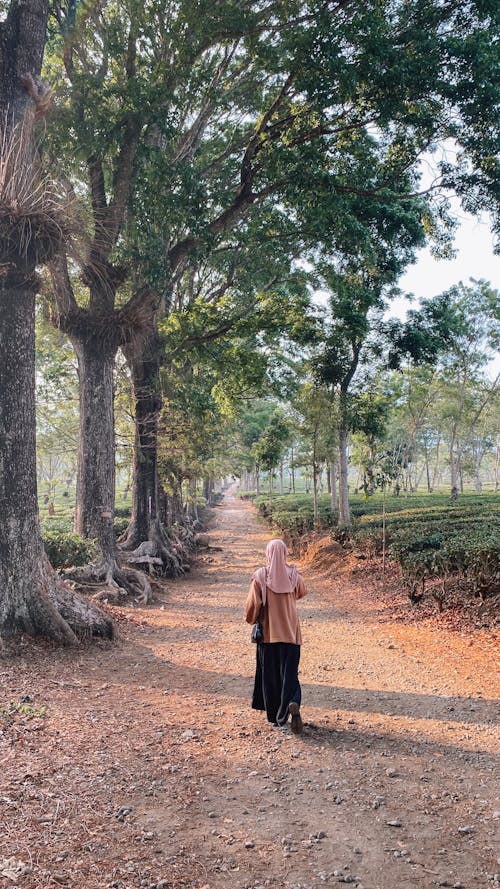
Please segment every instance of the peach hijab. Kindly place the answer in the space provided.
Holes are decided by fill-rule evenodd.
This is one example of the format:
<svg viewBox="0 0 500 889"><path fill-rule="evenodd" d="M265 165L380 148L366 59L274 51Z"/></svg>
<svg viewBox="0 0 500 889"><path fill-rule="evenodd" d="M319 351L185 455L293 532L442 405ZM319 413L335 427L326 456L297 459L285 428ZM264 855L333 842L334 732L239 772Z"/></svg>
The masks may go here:
<svg viewBox="0 0 500 889"><path fill-rule="evenodd" d="M263 603L265 606L266 598L266 586L276 593L290 593L294 591L297 583L298 575L297 569L295 565L288 565L286 561L287 555L287 548L283 540L276 538L269 541L266 548L266 559L267 563L266 567L259 568L253 576L261 588Z"/></svg>

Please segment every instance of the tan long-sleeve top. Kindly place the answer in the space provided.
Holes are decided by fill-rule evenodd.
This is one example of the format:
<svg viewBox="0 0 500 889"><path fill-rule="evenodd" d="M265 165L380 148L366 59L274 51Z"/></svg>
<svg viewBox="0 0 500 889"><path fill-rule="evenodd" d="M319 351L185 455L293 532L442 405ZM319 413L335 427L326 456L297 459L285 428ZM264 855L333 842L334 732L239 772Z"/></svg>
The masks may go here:
<svg viewBox="0 0 500 889"><path fill-rule="evenodd" d="M292 593L275 593L267 586L267 598L266 605L261 616L261 622L263 630L264 642L283 642L301 645L302 641L301 631L297 612L296 601L304 597L308 593L301 575L298 575L296 587ZM253 624L259 619L262 603L262 595L260 587L256 580L252 580L246 603L245 614L246 623Z"/></svg>

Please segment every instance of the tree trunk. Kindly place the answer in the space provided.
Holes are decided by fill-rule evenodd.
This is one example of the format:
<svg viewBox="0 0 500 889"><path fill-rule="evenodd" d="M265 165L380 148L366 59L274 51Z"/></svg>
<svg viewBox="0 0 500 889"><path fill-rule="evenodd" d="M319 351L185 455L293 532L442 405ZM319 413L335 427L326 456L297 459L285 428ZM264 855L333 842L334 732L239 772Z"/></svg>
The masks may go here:
<svg viewBox="0 0 500 889"><path fill-rule="evenodd" d="M440 434L438 440L436 447L436 455L432 481L432 491L434 491L440 480L440 454L441 438Z"/></svg>
<svg viewBox="0 0 500 889"><path fill-rule="evenodd" d="M331 460L329 469L330 487L330 499L331 509L332 515L336 513L338 508L337 485L337 466L335 460Z"/></svg>
<svg viewBox="0 0 500 889"><path fill-rule="evenodd" d="M426 479L427 485L427 489L428 493L432 493L433 490L431 482L430 473L430 468L428 450L426 442L424 446L425 464Z"/></svg>
<svg viewBox="0 0 500 889"><path fill-rule="evenodd" d="M0 408L0 437L2 441L0 473L0 626L3 634L20 631L52 638L59 642L75 641L74 635L42 592L44 557L38 517L35 450L35 378L34 359L35 353L34 330L35 282L34 267L24 268L19 264L17 273L12 268L0 280L0 328L2 332L2 360L0 366L0 390L2 397Z"/></svg>
<svg viewBox="0 0 500 889"><path fill-rule="evenodd" d="M2 331L0 371L0 390L2 397L0 408L0 438L2 442L0 469L0 570L0 632L4 635L20 632L42 636L62 644L75 644L76 634L86 633L111 637L112 622L94 607L76 598L64 585L48 563L42 544L38 516L35 441L35 365L34 316L36 281L32 268L20 266L0 278L0 327Z"/></svg>
<svg viewBox="0 0 500 889"><path fill-rule="evenodd" d="M203 496L205 500L207 505L212 505L213 501L213 497L214 481L211 476L205 476L203 480ZM243 490L245 490L244 484L245 482L245 478L243 478Z"/></svg>
<svg viewBox="0 0 500 889"><path fill-rule="evenodd" d="M313 513L314 523L316 524L318 517L318 470L317 463L313 462L312 470L313 486Z"/></svg>
<svg viewBox="0 0 500 889"><path fill-rule="evenodd" d="M455 451L456 445L456 431L454 427L451 434L449 454L451 479L450 481L451 487L451 496L454 500L458 496L459 490L459 466Z"/></svg>
<svg viewBox="0 0 500 889"><path fill-rule="evenodd" d="M340 402L339 441L339 525L348 526L351 524L351 518L349 506L348 463L348 424L346 398L345 394L341 394Z"/></svg>
<svg viewBox="0 0 500 889"><path fill-rule="evenodd" d="M495 492L498 492L500 485L500 435L497 436L496 445L495 465L494 474L494 486Z"/></svg>
<svg viewBox="0 0 500 889"><path fill-rule="evenodd" d="M115 470L114 401L114 381L113 377L115 358L118 344L103 340L95 332L87 337L71 337L78 357L79 395L80 408L75 531L87 538L94 538L98 541L105 561L113 561L116 557L116 546L114 532Z"/></svg>
<svg viewBox="0 0 500 889"><path fill-rule="evenodd" d="M133 463L132 508L131 520L122 544L123 548L133 550L145 541L161 537L161 530L158 503L158 424L162 403L160 377L160 363L159 342L156 338L151 340L140 356L134 355L131 351L124 349L131 372L135 425L135 438Z"/></svg>

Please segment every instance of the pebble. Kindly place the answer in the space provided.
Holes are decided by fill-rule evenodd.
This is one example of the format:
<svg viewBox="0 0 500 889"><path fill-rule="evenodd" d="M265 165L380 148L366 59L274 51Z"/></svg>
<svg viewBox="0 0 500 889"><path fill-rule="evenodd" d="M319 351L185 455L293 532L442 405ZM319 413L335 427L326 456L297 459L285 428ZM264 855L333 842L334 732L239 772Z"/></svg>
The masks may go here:
<svg viewBox="0 0 500 889"><path fill-rule="evenodd" d="M400 827L402 826L402 822L400 820L394 819L396 820L391 820L386 822L387 825L393 827Z"/></svg>
<svg viewBox="0 0 500 889"><path fill-rule="evenodd" d="M124 821L125 818L133 812L133 807L123 806L119 808L119 809L115 815L115 818L120 821Z"/></svg>
<svg viewBox="0 0 500 889"><path fill-rule="evenodd" d="M394 768L387 768L385 772L387 776L391 778L399 776L398 775L398 771Z"/></svg>
<svg viewBox="0 0 500 889"><path fill-rule="evenodd" d="M253 849L255 844L254 843L253 841L249 840L248 839L245 843L245 848L248 849Z"/></svg>
<svg viewBox="0 0 500 889"><path fill-rule="evenodd" d="M458 832L463 835L467 835L473 833L474 829L473 826L467 825L458 828Z"/></svg>

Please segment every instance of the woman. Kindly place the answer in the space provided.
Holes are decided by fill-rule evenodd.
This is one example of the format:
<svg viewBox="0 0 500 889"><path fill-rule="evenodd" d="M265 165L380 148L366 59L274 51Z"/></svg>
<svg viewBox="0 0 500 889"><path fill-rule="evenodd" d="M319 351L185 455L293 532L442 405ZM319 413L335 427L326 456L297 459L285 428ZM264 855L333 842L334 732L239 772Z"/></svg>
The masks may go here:
<svg viewBox="0 0 500 889"><path fill-rule="evenodd" d="M300 714L301 694L298 671L302 638L295 601L307 595L305 585L295 566L286 564L287 548L282 539L273 539L267 544L266 553L267 565L257 570L253 575L246 604L245 618L247 623L252 624L259 620L263 631L263 641L257 644L257 660L252 708L266 711L268 721L275 725L284 726L291 715L291 730L296 734L301 733L303 725Z"/></svg>

